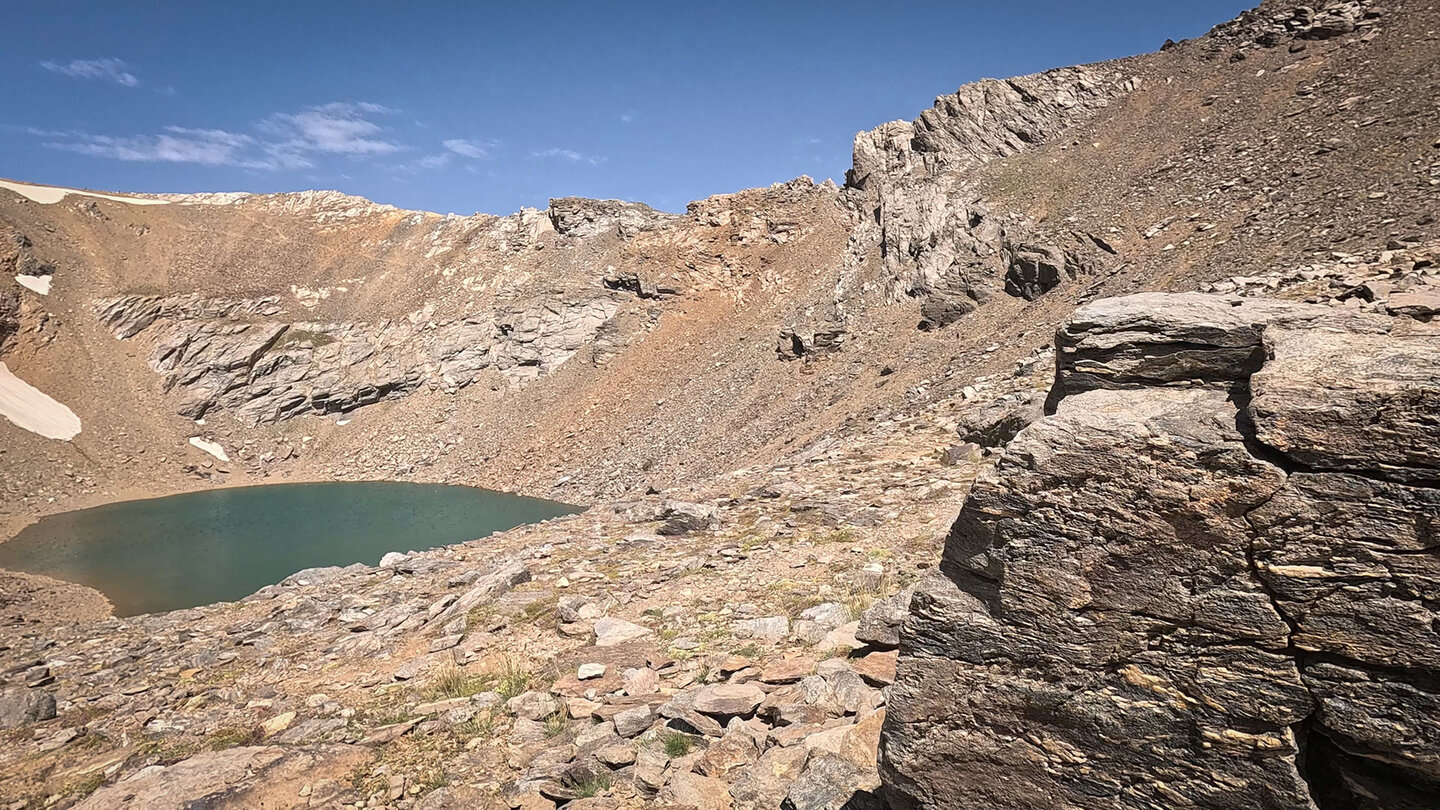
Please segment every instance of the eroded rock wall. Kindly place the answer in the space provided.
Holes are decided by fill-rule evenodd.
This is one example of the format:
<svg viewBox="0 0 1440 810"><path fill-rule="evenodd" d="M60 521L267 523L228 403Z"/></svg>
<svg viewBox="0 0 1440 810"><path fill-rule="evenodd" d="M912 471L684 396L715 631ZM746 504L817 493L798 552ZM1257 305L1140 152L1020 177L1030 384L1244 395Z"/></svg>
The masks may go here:
<svg viewBox="0 0 1440 810"><path fill-rule="evenodd" d="M1440 794L1440 741L1433 724L1440 693L1440 537L1440 491L1434 487L1440 437L1440 330L1408 319L1337 312L1329 307L1189 294L1146 294L1096 302L1077 311L1057 336L1057 381L1051 415L1017 434L992 472L977 482L948 538L940 569L917 588L901 642L902 653L881 749L887 796L895 808L1419 808Z"/></svg>
<svg viewBox="0 0 1440 810"><path fill-rule="evenodd" d="M437 323L423 310L401 319L378 322L313 322L284 320L278 298L220 299L194 297L123 296L98 301L95 314L122 340L148 333L153 344L148 364L164 377L164 390L180 392L179 413L195 420L217 409L233 411L252 423L273 422L302 414L344 412L385 399L400 398L427 384L452 391L475 383L486 370L498 371L509 384L519 385L556 369L591 341L619 310L619 294L603 293L592 296L514 304Z"/></svg>
<svg viewBox="0 0 1440 810"><path fill-rule="evenodd" d="M1074 239L1062 242L1037 233L1033 224L1001 216L966 183L967 169L1015 154L1039 143L1108 105L1113 98L1134 89L1136 82L1111 67L1072 67L1002 81L989 79L962 86L955 94L940 97L915 122L895 121L856 136L848 185L860 192L861 207L879 226L874 234L886 273L889 299L921 298L925 324L938 327L950 323L1001 290L1030 299L1074 277L1084 263L1099 261L1094 243Z"/></svg>

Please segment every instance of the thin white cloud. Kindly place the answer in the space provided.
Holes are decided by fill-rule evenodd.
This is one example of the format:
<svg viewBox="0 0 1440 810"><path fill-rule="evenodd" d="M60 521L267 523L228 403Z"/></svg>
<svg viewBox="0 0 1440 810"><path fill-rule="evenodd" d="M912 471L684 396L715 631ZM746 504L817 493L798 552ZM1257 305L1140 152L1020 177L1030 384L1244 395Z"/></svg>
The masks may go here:
<svg viewBox="0 0 1440 810"><path fill-rule="evenodd" d="M634 118L634 114L629 112L619 115L619 120L623 123L629 123L633 122Z"/></svg>
<svg viewBox="0 0 1440 810"><path fill-rule="evenodd" d="M307 108L295 113L276 113L255 124L252 134L224 130L169 126L155 134L118 136L94 134L78 131L58 131L26 127L25 132L43 140L44 147L104 158L134 162L162 162L234 167L262 171L313 169L319 156L336 155L354 159L371 158L406 151L407 147L389 138L386 128L372 118L395 113L382 105L367 102L339 102ZM398 167L409 171L438 168L448 163L456 153L453 149L428 155Z"/></svg>
<svg viewBox="0 0 1440 810"><path fill-rule="evenodd" d="M447 139L443 143L444 148L460 156L475 159L487 158L491 151L498 145L495 140Z"/></svg>
<svg viewBox="0 0 1440 810"><path fill-rule="evenodd" d="M46 147L130 162L157 162L188 163L209 166L245 165L244 152L256 143L250 136L225 131L168 127L162 134L152 136L115 137L101 135L71 134L68 139L45 142Z"/></svg>
<svg viewBox="0 0 1440 810"><path fill-rule="evenodd" d="M314 152L355 156L387 154L399 151L404 147L383 137L384 127L372 120L371 116L389 114L393 111L381 105L365 102L336 102L309 108L296 114L276 113L259 126L262 131L276 137L293 153Z"/></svg>
<svg viewBox="0 0 1440 810"><path fill-rule="evenodd" d="M61 63L53 61L43 61L39 64L43 69L78 79L104 81L126 87L136 87L141 84L140 79L131 72L132 67L122 60L114 58L74 60L67 63Z"/></svg>
<svg viewBox="0 0 1440 810"><path fill-rule="evenodd" d="M414 173L442 168L451 162L455 155L448 152L441 152L423 156L415 160L396 164L388 167L390 171L398 173Z"/></svg>
<svg viewBox="0 0 1440 810"><path fill-rule="evenodd" d="M584 162L594 166L606 162L607 158L603 156L587 155L568 148L550 148L542 150L535 150L530 153L532 157L540 159L558 159L576 163Z"/></svg>
<svg viewBox="0 0 1440 810"><path fill-rule="evenodd" d="M533 157L540 158L555 158L567 160L573 162L578 162L584 159L584 156L573 150L561 148L550 148L543 150L535 150L531 153Z"/></svg>

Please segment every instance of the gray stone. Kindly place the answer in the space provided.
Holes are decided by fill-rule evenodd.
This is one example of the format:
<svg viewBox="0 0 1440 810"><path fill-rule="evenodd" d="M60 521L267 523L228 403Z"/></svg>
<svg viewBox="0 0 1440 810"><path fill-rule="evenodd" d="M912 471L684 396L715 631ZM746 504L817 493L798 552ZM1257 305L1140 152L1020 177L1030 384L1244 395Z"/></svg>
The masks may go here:
<svg viewBox="0 0 1440 810"><path fill-rule="evenodd" d="M1405 322L1278 302L1233 302L1204 296L1145 295L1087 305L1057 337L1062 351L1054 414L1018 433L991 474L978 479L948 536L940 569L915 587L880 748L887 799L894 808L1059 807L1086 810L1134 810L1181 805L1223 810L1309 810L1315 806L1424 807L1440 760L1432 685L1440 674L1439 568L1433 553L1440 503L1433 487L1437 366L1433 333Z"/></svg>
<svg viewBox="0 0 1440 810"><path fill-rule="evenodd" d="M766 696L763 690L753 684L722 684L703 687L696 693L693 706L694 710L704 714L716 716L748 716L754 713Z"/></svg>
<svg viewBox="0 0 1440 810"><path fill-rule="evenodd" d="M616 734L624 738L630 738L638 735L648 730L655 720L655 714L651 706L643 704L615 714L612 719L615 726Z"/></svg>
<svg viewBox="0 0 1440 810"><path fill-rule="evenodd" d="M735 634L737 638L778 639L784 638L789 633L789 618L782 616L742 620L735 624Z"/></svg>
<svg viewBox="0 0 1440 810"><path fill-rule="evenodd" d="M880 780L874 771L860 768L837 754L826 751L817 751L810 756L803 773L791 784L781 807L785 810L880 810L883 806L875 792Z"/></svg>
<svg viewBox="0 0 1440 810"><path fill-rule="evenodd" d="M1362 334L1325 329L1271 327L1265 330L1265 346L1270 358L1250 380L1252 396L1249 407L1257 438L1299 463L1314 469L1370 471L1400 480L1440 478L1440 432L1434 428L1440 421L1440 328L1418 333Z"/></svg>
<svg viewBox="0 0 1440 810"><path fill-rule="evenodd" d="M1199 382L1223 386L1248 379L1264 362L1263 332L1272 325L1343 325L1357 331L1387 332L1385 320L1337 311L1329 307L1255 298L1234 298L1196 293L1177 294L1143 293L1097 301L1078 308L1056 334L1057 389L1065 395L1101 388L1130 388Z"/></svg>
<svg viewBox="0 0 1440 810"><path fill-rule="evenodd" d="M876 602L862 614L855 636L859 641L879 647L890 649L898 647L900 642L900 629L905 617L908 613L909 605L913 592L913 588L907 588L893 596Z"/></svg>
<svg viewBox="0 0 1440 810"><path fill-rule="evenodd" d="M561 707L557 700L549 693L533 691L529 691L509 699L506 703L506 709L511 714L524 719L538 721L549 717L560 711Z"/></svg>
<svg viewBox="0 0 1440 810"><path fill-rule="evenodd" d="M595 621L594 628L596 639L595 645L599 647L606 647L619 645L653 636L653 630L615 617L603 617Z"/></svg>
<svg viewBox="0 0 1440 810"><path fill-rule="evenodd" d="M0 688L0 728L9 729L53 719L56 715L56 701L52 695L42 690L22 687Z"/></svg>

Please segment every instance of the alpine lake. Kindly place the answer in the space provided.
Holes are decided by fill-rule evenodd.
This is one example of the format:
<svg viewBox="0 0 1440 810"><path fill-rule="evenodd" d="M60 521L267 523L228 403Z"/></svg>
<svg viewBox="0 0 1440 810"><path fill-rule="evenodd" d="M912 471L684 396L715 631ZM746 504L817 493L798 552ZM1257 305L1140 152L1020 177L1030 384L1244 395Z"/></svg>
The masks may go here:
<svg viewBox="0 0 1440 810"><path fill-rule="evenodd" d="M461 486L388 482L329 482L225 488L152 499L127 501L47 516L0 545L0 567L83 584L104 593L121 617L237 600L306 568L377 562L386 552L428 549L472 540L500 531L578 512L577 508L557 502Z"/></svg>

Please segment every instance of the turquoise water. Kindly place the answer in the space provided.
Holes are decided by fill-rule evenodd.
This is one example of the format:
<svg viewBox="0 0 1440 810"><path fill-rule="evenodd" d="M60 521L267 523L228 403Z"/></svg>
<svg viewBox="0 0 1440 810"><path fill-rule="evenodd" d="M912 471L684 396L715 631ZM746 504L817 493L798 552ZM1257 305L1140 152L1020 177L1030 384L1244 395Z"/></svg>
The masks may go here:
<svg viewBox="0 0 1440 810"><path fill-rule="evenodd" d="M466 487L386 482L342 482L275 485L213 490L155 499L117 503L43 518L0 546L0 566L84 584L105 593L121 617L238 599L304 568L365 562L374 566L385 552L426 549L476 539L495 532L579 511L566 504Z"/></svg>

